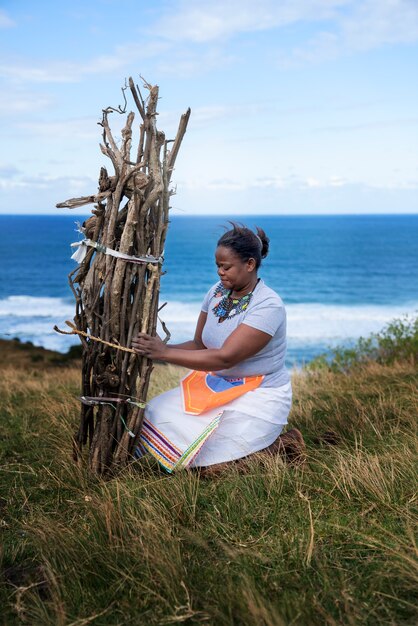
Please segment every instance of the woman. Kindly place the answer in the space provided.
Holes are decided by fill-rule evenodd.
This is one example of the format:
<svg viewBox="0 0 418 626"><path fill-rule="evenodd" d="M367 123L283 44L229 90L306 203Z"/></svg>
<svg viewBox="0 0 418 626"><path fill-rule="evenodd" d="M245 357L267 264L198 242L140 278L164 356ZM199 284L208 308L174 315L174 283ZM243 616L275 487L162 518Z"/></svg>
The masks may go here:
<svg viewBox="0 0 418 626"><path fill-rule="evenodd" d="M137 353L154 359L190 368L192 372L183 380L181 386L152 399L147 406L139 453L150 451L169 472L186 467L216 468L261 450L272 452L283 450L296 441L296 452L304 446L300 432L294 429L280 439L280 434L286 423L291 406L292 392L290 378L285 366L286 342L286 315L283 303L279 296L257 276L261 261L268 254L269 240L262 229L257 228L257 234L242 226L232 223L232 229L225 232L218 242L215 255L220 281L209 290L203 301L193 340L177 345L165 345L160 338L140 333L132 344Z"/></svg>

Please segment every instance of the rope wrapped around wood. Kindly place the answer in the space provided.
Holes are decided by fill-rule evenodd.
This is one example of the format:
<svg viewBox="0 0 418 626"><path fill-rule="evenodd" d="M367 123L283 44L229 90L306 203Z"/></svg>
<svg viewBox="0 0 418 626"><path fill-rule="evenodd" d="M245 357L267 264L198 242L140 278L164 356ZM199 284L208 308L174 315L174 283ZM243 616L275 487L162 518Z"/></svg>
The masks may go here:
<svg viewBox="0 0 418 626"><path fill-rule="evenodd" d="M78 250L70 257L79 264L83 262L87 253L87 247L95 248L98 252L118 258L128 262L137 264L150 263L163 264L163 257L161 256L157 258L151 255L139 256L133 256L122 253L90 239L85 239L81 241L72 243L70 247L78 247Z"/></svg>

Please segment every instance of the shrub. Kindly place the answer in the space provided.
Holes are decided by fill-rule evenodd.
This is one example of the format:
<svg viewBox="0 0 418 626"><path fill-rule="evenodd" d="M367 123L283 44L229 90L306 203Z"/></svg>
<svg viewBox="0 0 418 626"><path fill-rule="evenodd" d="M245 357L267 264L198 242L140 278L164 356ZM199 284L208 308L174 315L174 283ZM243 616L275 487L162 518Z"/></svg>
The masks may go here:
<svg viewBox="0 0 418 626"><path fill-rule="evenodd" d="M329 354L323 354L316 358L309 364L308 369L328 368L332 371L339 371L346 372L355 367L371 361L384 365L388 365L406 360L415 362L418 355L418 316L410 316L406 315L389 323L378 333L373 333L367 338L360 337L354 346L348 347L343 346L332 349Z"/></svg>

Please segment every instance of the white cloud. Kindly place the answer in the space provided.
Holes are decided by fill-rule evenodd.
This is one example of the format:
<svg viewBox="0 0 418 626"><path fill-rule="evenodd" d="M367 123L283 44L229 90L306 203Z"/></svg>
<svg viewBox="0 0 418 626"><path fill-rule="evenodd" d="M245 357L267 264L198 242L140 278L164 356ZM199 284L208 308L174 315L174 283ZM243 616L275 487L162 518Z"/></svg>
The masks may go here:
<svg viewBox="0 0 418 626"><path fill-rule="evenodd" d="M89 194L94 193L98 183L91 178L86 176L66 176L56 177L44 174L40 174L36 176L16 175L19 173L16 169L12 176L7 175L7 172L0 168L0 189L6 190L23 189L32 189L37 190L62 188L66 190L70 193L78 194L80 191Z"/></svg>
<svg viewBox="0 0 418 626"><path fill-rule="evenodd" d="M46 109L50 107L53 101L51 97L44 94L38 94L8 90L7 93L5 89L3 97L0 100L0 114L6 114L9 116L17 115L23 113L37 111Z"/></svg>
<svg viewBox="0 0 418 626"><path fill-rule="evenodd" d="M317 188L322 186L321 182L316 178L311 176L306 179L305 183L308 188Z"/></svg>
<svg viewBox="0 0 418 626"><path fill-rule="evenodd" d="M176 47L171 43L172 48L169 54L164 56L157 64L157 71L161 73L178 77L185 78L198 74L204 73L220 67L224 68L235 61L235 56L229 54L221 47L212 45L206 50L191 48Z"/></svg>
<svg viewBox="0 0 418 626"><path fill-rule="evenodd" d="M334 187L341 187L345 185L346 184L346 180L343 177L339 176L331 176L329 180L329 186Z"/></svg>
<svg viewBox="0 0 418 626"><path fill-rule="evenodd" d="M15 22L7 15L5 11L1 10L0 11L0 28L10 28L16 26Z"/></svg>
<svg viewBox="0 0 418 626"><path fill-rule="evenodd" d="M31 135L40 136L44 138L51 138L61 140L66 138L89 139L94 138L100 140L100 130L97 125L98 119L91 117L53 121L21 121L15 126Z"/></svg>
<svg viewBox="0 0 418 626"><path fill-rule="evenodd" d="M78 66L79 70L83 74L94 74L107 73L131 66L140 59L142 63L146 59L157 57L168 50L168 43L157 41L146 41L142 40L138 43L127 43L115 46L114 50L112 53L95 57L86 63Z"/></svg>
<svg viewBox="0 0 418 626"><path fill-rule="evenodd" d="M335 58L344 54L362 52L393 44L410 44L418 41L418 2L414 0L371 0L355 1L351 0L350 5L343 11L336 13L327 30L323 29L301 46L293 50L290 54L284 53L279 56L279 64L286 68L306 63L314 63Z"/></svg>
<svg viewBox="0 0 418 626"><path fill-rule="evenodd" d="M14 178L21 172L14 165L8 164L1 164L0 162L0 179Z"/></svg>
<svg viewBox="0 0 418 626"><path fill-rule="evenodd" d="M357 181L349 183L345 177L337 175L329 177L327 180L321 180L313 176L302 177L293 174L286 176L257 177L245 180L236 178L211 179L207 180L192 178L177 182L179 187L190 190L221 190L225 191L274 190L292 190L321 189L341 187L348 184L355 185L364 184Z"/></svg>
<svg viewBox="0 0 418 626"><path fill-rule="evenodd" d="M294 49L289 53L279 53L278 58L278 65L284 69L291 69L301 65L320 62L324 60L329 60L335 58L341 54L342 49L342 45L338 35L333 32L320 32L302 46Z"/></svg>
<svg viewBox="0 0 418 626"><path fill-rule="evenodd" d="M240 33L267 30L290 24L302 20L316 20L329 19L333 17L337 8L349 4L350 0L280 0L260 0L256 3L252 0L203 0L192 2L181 0L171 13L159 20L154 28L154 33L171 40L201 43L229 38Z"/></svg>
<svg viewBox="0 0 418 626"><path fill-rule="evenodd" d="M339 186L324 184L309 188L301 178L297 186L280 188L260 188L252 186L240 189L205 189L203 194L201 188L190 189L179 186L179 194L173 203L173 213L194 215L198 214L239 215L259 213L276 215L283 214L329 214L395 213L393 212L417 214L416 191L418 187L375 187L359 182L352 182Z"/></svg>
<svg viewBox="0 0 418 626"><path fill-rule="evenodd" d="M366 121L362 123L326 126L315 129L321 132L325 131L340 132L347 132L379 129L415 126L418 124L418 117L411 118L405 118L388 120Z"/></svg>
<svg viewBox="0 0 418 626"><path fill-rule="evenodd" d="M69 198L89 195L97 191L97 181L87 176L52 176L48 174L42 174L30 176L25 174L11 177L2 177L0 172L0 213L64 213L68 214L68 210L56 209L56 203L64 201ZM92 207L90 204L86 209L82 208L77 209L77 214L90 212Z"/></svg>
<svg viewBox="0 0 418 626"><path fill-rule="evenodd" d="M342 20L342 28L345 41L357 50L367 50L384 44L407 43L415 42L418 38L418 3L414 0L367 0L355 4L355 11Z"/></svg>
<svg viewBox="0 0 418 626"><path fill-rule="evenodd" d="M168 44L163 42L142 42L140 43L130 43L116 46L111 53L94 57L84 62L77 63L70 61L46 61L36 65L31 61L27 60L21 61L10 61L6 63L0 64L0 76L15 82L52 83L75 83L88 76L94 75L107 74L130 67L140 59L142 63L146 59L156 57L167 49Z"/></svg>
<svg viewBox="0 0 418 626"><path fill-rule="evenodd" d="M246 180L237 178L210 179L194 178L183 179L178 181L178 186L181 190L207 192L221 191L226 192L261 192L287 191L296 193L300 191L334 190L342 188L368 190L388 190L397 191L418 189L418 178L405 180L386 179L380 183L369 183L359 180L348 180L345 176L335 175L321 179L315 176L290 175L281 177L277 176L261 178L260 177Z"/></svg>
<svg viewBox="0 0 418 626"><path fill-rule="evenodd" d="M25 82L40 83L60 83L77 82L79 79L79 68L76 64L69 62L47 62L39 66L35 66L31 61L15 62L11 61L0 65L0 76L10 80L15 83Z"/></svg>
<svg viewBox="0 0 418 626"><path fill-rule="evenodd" d="M212 190L237 191L245 189L248 185L246 183L241 181L224 178L225 179L217 179L208 181L206 185L207 189Z"/></svg>
<svg viewBox="0 0 418 626"><path fill-rule="evenodd" d="M228 119L254 115L266 111L266 105L258 103L254 104L245 104L215 105L199 107L193 107L191 117L193 129L210 127L215 122ZM162 111L158 117L158 126L164 129L173 125L177 126L180 118L181 112L167 111Z"/></svg>
<svg viewBox="0 0 418 626"><path fill-rule="evenodd" d="M262 178L256 178L253 183L253 186L260 189L264 188L268 188L283 189L286 185L285 180L281 177L264 177Z"/></svg>

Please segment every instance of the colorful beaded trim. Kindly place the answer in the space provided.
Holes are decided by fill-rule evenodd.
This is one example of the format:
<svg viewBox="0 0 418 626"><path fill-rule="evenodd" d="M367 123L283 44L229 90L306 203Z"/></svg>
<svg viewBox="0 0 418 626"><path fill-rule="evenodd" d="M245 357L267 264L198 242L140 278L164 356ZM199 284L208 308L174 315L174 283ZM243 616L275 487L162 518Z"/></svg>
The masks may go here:
<svg viewBox="0 0 418 626"><path fill-rule="evenodd" d="M252 292L240 298L230 298L231 290L226 289L220 282L215 289L214 293L214 297L218 298L221 297L221 300L213 307L212 312L218 317L220 322L223 319L229 319L245 311L248 307L253 294Z"/></svg>

